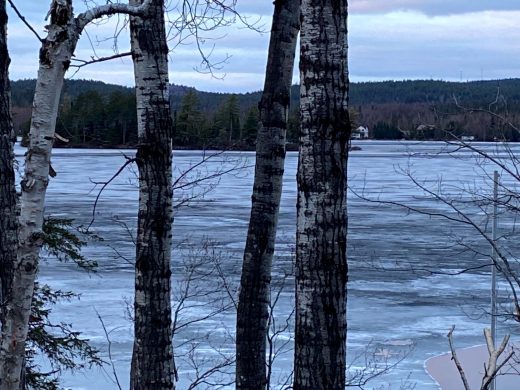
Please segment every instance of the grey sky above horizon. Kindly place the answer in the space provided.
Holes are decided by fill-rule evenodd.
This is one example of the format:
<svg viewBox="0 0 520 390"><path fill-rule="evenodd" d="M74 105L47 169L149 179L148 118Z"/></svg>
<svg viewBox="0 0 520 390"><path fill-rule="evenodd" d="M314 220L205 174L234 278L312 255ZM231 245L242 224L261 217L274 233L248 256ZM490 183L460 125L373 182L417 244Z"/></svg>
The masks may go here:
<svg viewBox="0 0 520 390"><path fill-rule="evenodd" d="M520 16L520 1L514 0L349 0L349 72L351 81L365 81L419 79L437 79L458 81L520 77L520 29L516 26ZM170 79L172 83L193 86L200 90L223 92L248 92L262 89L263 84L269 34L249 30L238 25L207 34L207 38L205 46L215 63L230 56L221 70L216 71L216 77L196 71L201 61L195 46L188 40L180 45L171 40ZM10 10L9 31L9 47L12 60L10 72L12 79L35 78L37 74L39 42ZM114 40L105 38L113 36L116 19L88 27L76 50L76 58L88 60L92 55L107 56L114 54ZM72 77L73 70L68 72L68 77L91 79L129 86L133 85L133 70L131 60L128 58L87 66ZM238 10L253 21L260 19L259 24L265 31L270 28L273 6L271 0L238 0ZM49 1L16 1L16 5L42 37ZM128 32L124 31L120 34L117 44L120 53L128 50ZM174 19L177 0L169 0L170 19ZM74 4L80 12L85 4L93 1L75 0ZM296 71L294 82L298 81Z"/></svg>

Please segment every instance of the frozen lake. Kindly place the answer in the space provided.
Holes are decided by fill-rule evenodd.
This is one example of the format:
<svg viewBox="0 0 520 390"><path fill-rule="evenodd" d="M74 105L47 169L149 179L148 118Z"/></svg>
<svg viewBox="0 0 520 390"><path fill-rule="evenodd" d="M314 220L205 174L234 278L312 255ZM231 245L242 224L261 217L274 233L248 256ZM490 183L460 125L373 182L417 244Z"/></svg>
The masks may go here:
<svg viewBox="0 0 520 390"><path fill-rule="evenodd" d="M452 325L456 325L455 344L461 348L483 343L482 330L489 320L485 314L489 300L489 267L454 276L446 274L489 262L484 256L490 251L471 229L444 219L409 212L397 205L365 201L351 192L348 201L349 227L348 354L353 370L363 365L367 346L378 359L389 355L391 363L404 351L404 360L387 374L376 378L366 388L398 388L406 381L417 389L437 389L436 385L424 370L424 360L449 350L446 335ZM93 228L105 241L90 243L83 253L100 264L98 272L89 276L72 265L48 261L41 264L39 280L61 290L72 290L82 295L80 300L62 304L54 309L55 317L70 323L107 356L107 341L96 313L100 314L110 334L113 361L123 388L127 388L132 345L132 324L126 317L126 303L133 295L132 241L129 233L136 223L137 195L135 173L127 169L101 195ZM174 225L175 250L174 254L175 294L182 284L183 262L200 258L202 252L191 250L206 241L206 254L216 252L220 258L219 267L232 291L239 278L241 258L248 222L253 173L254 153L232 152L212 158L192 174L192 179L210 174L224 167L245 166L241 169L183 192L176 191L177 199L204 194L176 210ZM478 188L491 193L490 181L486 174L494 168L476 164L470 153L443 154L443 143L427 143L366 141L357 143L363 150L351 152L348 171L350 188L374 200L403 203L436 212L448 208L424 195L404 172L409 172L420 183L453 193ZM218 357L232 355L233 310L217 310L227 298L211 265L197 267L201 287L217 286L209 306L200 296L192 298L178 316L181 323L204 317L209 309L218 312L209 319L181 329L175 338L177 361L182 389L187 388L196 371L190 365L198 358L202 367ZM97 191L92 182L107 181L124 161L123 150L64 150L54 152L53 165L58 174L49 185L46 210L48 214L75 219L76 224L89 224ZM278 283L285 271L290 269L294 243L297 153L288 153L280 218L274 281ZM103 370L98 368L64 377L63 386L75 389L115 389L108 366ZM177 174L200 161L202 153L195 151L176 151L173 158ZM275 310L277 320L282 323L291 311L293 288L290 278ZM275 377L282 376L291 366L292 352L288 349L276 362ZM506 228L515 224L504 216L502 225ZM508 304L507 293L501 290L502 303ZM479 144L493 152L493 144ZM468 247L476 247L481 253L470 251ZM17 147L16 153L22 156L23 150ZM174 305L178 303L178 296L174 295ZM213 272L204 277L203 272Z"/></svg>

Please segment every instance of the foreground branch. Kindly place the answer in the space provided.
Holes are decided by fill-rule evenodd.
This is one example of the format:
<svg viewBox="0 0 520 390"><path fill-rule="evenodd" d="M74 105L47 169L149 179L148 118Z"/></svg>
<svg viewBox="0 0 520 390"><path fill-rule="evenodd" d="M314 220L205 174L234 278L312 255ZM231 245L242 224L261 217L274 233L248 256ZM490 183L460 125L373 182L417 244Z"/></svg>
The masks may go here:
<svg viewBox="0 0 520 390"><path fill-rule="evenodd" d="M448 338L452 359L454 362L458 371L464 386L465 390L470 390L470 389L465 373L461 364L457 356L456 351L453 344L452 335L455 328L454 324L447 335Z"/></svg>
<svg viewBox="0 0 520 390"><path fill-rule="evenodd" d="M484 328L484 334L489 356L487 365L484 363L484 376L482 380L480 390L488 390L494 379L499 375L500 371L514 355L514 351L511 350L501 363L498 363L498 360L505 350L509 342L510 335L505 335L500 345L496 350L491 334L491 330L488 328ZM457 356L452 337L455 326L452 326L447 336L449 343L451 355L464 386L464 390L471 390L463 368Z"/></svg>
<svg viewBox="0 0 520 390"><path fill-rule="evenodd" d="M72 60L80 63L71 65L71 67L78 68L82 68L82 67L96 63L108 61L114 59L121 58L129 56L131 56L132 52L123 52L125 53L120 53L105 57L96 58L92 58L92 59L88 61L79 59L74 59Z"/></svg>
<svg viewBox="0 0 520 390"><path fill-rule="evenodd" d="M143 3L138 6L131 6L127 4L119 3L111 3L104 5L95 7L81 14L76 17L76 24L78 29L82 30L90 23L96 19L117 14L124 14L132 16L142 17L146 16L152 2L152 0L144 0Z"/></svg>
<svg viewBox="0 0 520 390"><path fill-rule="evenodd" d="M510 335L505 335L498 349L495 350L494 341L491 335L491 331L488 327L484 331L485 337L489 355L489 358L487 368L485 365L485 375L482 381L481 390L487 390L495 377L498 376L501 369L511 358L514 354L514 351L511 351L503 361L499 364L497 364L500 356L505 350L507 346L509 341Z"/></svg>

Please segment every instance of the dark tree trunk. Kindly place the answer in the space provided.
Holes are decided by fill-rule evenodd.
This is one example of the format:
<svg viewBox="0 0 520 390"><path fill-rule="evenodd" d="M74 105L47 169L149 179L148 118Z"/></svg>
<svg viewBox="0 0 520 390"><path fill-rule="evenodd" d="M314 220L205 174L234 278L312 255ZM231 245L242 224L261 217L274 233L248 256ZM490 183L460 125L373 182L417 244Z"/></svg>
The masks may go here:
<svg viewBox="0 0 520 390"><path fill-rule="evenodd" d="M33 102L28 150L25 159L24 176L21 181L21 206L18 221L18 236L17 259L12 271L11 289L0 341L0 390L19 390L24 362L25 344L29 329L29 321L35 281L38 268L40 249L43 243L42 230L46 190L50 179L51 165L51 155L55 134L55 128L64 76L68 68L80 35L87 24L98 18L119 13L142 16L149 5L149 0L141 7L130 7L126 4L114 3L92 8L74 18L72 0L52 0L49 15L50 23L46 26L47 34L40 44L38 76Z"/></svg>
<svg viewBox="0 0 520 390"><path fill-rule="evenodd" d="M14 167L14 155L13 146L16 139L12 125L10 95L10 87L8 75L9 58L6 39L7 35L7 22L6 5L4 0L0 0L0 324L4 324L6 301L10 288L12 273L12 268L16 259L17 235L16 197Z"/></svg>
<svg viewBox="0 0 520 390"><path fill-rule="evenodd" d="M256 163L250 220L243 261L237 317L237 338L236 389L264 389L266 385L266 341L270 292L271 268L274 249L284 169L286 134L290 96L290 91L299 23L299 0L276 0L275 5L263 95L259 104L260 120L256 149Z"/></svg>
<svg viewBox="0 0 520 390"><path fill-rule="evenodd" d="M139 173L139 202L136 256L135 295L135 335L131 377L131 388L141 390L174 389L174 381L171 318L171 275L170 264L171 260L172 218L172 122L170 114L168 91L168 49L166 39L163 9L164 5L163 0L153 0L150 12L146 20L133 18L130 25L136 87L138 124L138 137L137 162Z"/></svg>
<svg viewBox="0 0 520 390"><path fill-rule="evenodd" d="M347 0L301 0L301 46L300 63L301 97L300 115L301 125L298 172L296 280L296 319L294 389L325 390L345 390L346 353L346 292L347 272L346 249L346 230L347 224L345 190L346 183L347 145L350 134L348 111L347 39Z"/></svg>

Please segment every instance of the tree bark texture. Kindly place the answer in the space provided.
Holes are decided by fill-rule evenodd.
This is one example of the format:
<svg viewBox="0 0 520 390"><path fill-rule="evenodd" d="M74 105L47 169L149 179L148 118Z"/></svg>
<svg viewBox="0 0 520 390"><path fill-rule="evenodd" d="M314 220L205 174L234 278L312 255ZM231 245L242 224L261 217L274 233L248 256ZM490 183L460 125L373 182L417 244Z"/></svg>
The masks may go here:
<svg viewBox="0 0 520 390"><path fill-rule="evenodd" d="M301 129L299 145L297 216L296 283L296 317L294 375L294 389L331 390L345 389L346 351L346 285L347 279L346 234L347 223L345 190L346 184L347 145L350 134L348 110L347 37L347 0L301 0L301 42L300 64L301 94L300 113Z"/></svg>
<svg viewBox="0 0 520 390"><path fill-rule="evenodd" d="M70 26L73 22L71 1L59 5L54 2L51 14L51 23L48 27L48 34L40 50L40 62L34 100L29 139L30 143L26 157L24 175L21 182L21 210L19 232L19 244L17 260L13 270L12 286L2 338L2 344L0 354L0 388L18 390L20 386L20 376L23 365L25 344L28 330L28 323L37 268L39 253L42 243L41 237L45 194L49 179L50 162L58 104L65 74L80 33Z"/></svg>
<svg viewBox="0 0 520 390"><path fill-rule="evenodd" d="M48 33L42 44L39 54L39 67L32 112L28 150L26 154L24 175L21 181L21 209L19 221L17 259L13 269L10 299L8 303L5 323L2 329L2 337L0 349L0 389L5 390L19 390L22 369L35 279L38 267L39 253L42 243L42 232L45 198L50 172L55 174L51 167L51 154L55 133L55 127L63 81L78 40L84 27L95 18L120 12L135 15L143 15L149 2L143 7L130 7L125 4L111 4L95 8L79 15L75 18L73 13L72 0L52 0L49 14L50 22L46 28Z"/></svg>
<svg viewBox="0 0 520 390"><path fill-rule="evenodd" d="M6 311L6 304L12 277L12 269L16 259L17 241L17 229L16 196L14 166L14 153L13 146L16 139L12 123L10 96L10 86L8 72L10 62L7 45L7 17L5 0L0 0L0 325L4 323Z"/></svg>
<svg viewBox="0 0 520 390"><path fill-rule="evenodd" d="M271 33L264 91L259 105L260 119L256 148L256 162L250 219L244 254L237 314L236 350L237 354L236 371L236 388L241 390L250 389L266 389L266 342L269 311L271 268L274 251L284 169L286 134L292 77L297 37L299 29L299 0L276 0Z"/></svg>
<svg viewBox="0 0 520 390"><path fill-rule="evenodd" d="M138 148L136 156L139 174L139 195L138 228L136 251L134 342L131 376L131 388L141 390L174 389L174 373L171 320L171 275L172 205L172 119L170 113L168 90L168 51L164 21L163 0L153 0L147 20L131 18L131 41L134 65L137 102L138 128Z"/></svg>

